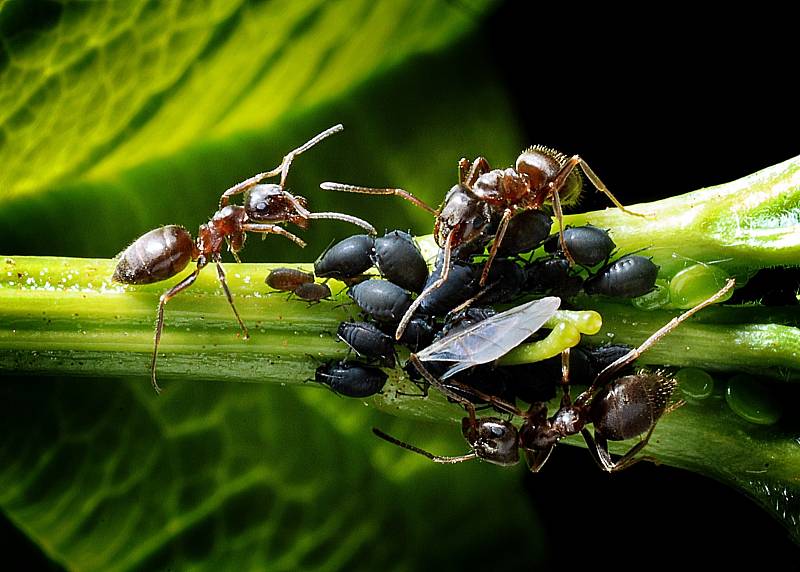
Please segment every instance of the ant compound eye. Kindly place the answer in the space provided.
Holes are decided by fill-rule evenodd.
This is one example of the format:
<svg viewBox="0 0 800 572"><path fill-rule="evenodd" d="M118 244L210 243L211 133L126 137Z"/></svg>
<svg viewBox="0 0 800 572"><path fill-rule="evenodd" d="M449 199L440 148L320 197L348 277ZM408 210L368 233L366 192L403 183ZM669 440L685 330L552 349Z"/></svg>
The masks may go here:
<svg viewBox="0 0 800 572"><path fill-rule="evenodd" d="M509 423L500 419L489 418L482 421L479 426L477 438L471 444L478 457L491 463L503 466L515 465L518 461L518 442L516 429Z"/></svg>

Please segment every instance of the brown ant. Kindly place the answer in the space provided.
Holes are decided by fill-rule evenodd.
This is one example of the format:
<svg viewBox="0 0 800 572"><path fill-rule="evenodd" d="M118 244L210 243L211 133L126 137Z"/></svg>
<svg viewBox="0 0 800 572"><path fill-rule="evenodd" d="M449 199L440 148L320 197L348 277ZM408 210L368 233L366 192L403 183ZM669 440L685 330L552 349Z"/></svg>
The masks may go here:
<svg viewBox="0 0 800 572"><path fill-rule="evenodd" d="M539 145L528 148L519 155L513 168L492 169L485 158L479 157L471 162L463 157L459 162L459 183L451 188L439 209L434 209L407 191L396 188L373 188L329 182L320 185L322 189L370 194L396 194L436 216L434 235L437 245L444 250L443 273L413 303L399 324L396 334L397 340L401 337L409 321L424 299L447 281L453 252L471 254L481 250L494 237L493 242L478 285L485 286L490 268L510 222L515 215L524 211L540 209L547 200L551 202L558 223L561 247L570 264L574 263L564 240L562 204L571 204L578 200L583 184L578 167L597 189L608 196L615 206L632 215L645 216L625 209L580 156L574 155L570 157L555 150Z"/></svg>
<svg viewBox="0 0 800 572"><path fill-rule="evenodd" d="M239 262L238 252L243 248L247 232L281 235L304 248L306 242L278 225L289 222L306 229L311 219L337 219L357 225L376 235L375 230L368 222L346 214L326 212L313 213L307 210L306 198L293 195L285 190L285 181L293 159L329 136L342 130L343 125L335 125L288 153L275 169L258 174L226 190L220 198L219 209L206 224L200 225L196 241L182 226L170 225L155 229L141 236L121 253L113 277L114 281L130 284L147 284L166 280L181 272L192 260L197 262L193 272L163 294L159 301L153 353L150 370L154 389L160 393L156 378L157 352L164 324L164 307L170 299L193 284L203 268L212 262L216 265L219 281L241 329L243 338L248 339L249 333L236 308L226 281L225 272L221 263L223 244L227 244L235 259ZM244 206L229 204L230 196L247 193ZM281 174L280 184L259 184L261 180Z"/></svg>
<svg viewBox="0 0 800 572"><path fill-rule="evenodd" d="M615 379L607 384L609 379L692 315L723 297L735 284L731 278L722 289L706 300L672 320L653 334L639 346L610 364L597 375L592 384L572 402L568 382L569 349L562 353L562 381L564 392L559 409L548 419L546 403L533 403L527 411L521 411L513 405L466 386L460 387L506 412L522 417L523 421L518 430L511 422L495 417L476 418L474 405L466 398L454 392L426 370L416 355L412 354L411 361L429 382L449 398L463 405L469 416L462 420L462 432L472 450L469 454L452 457L438 456L398 440L377 429L372 430L377 436L394 444L422 455L438 463L454 463L479 458L498 465L509 466L518 463L521 448L532 472L538 472L546 462L557 443L565 437L581 433L596 463L606 472L614 472L630 466L642 458L636 456L647 444L660 417L680 406L682 402L668 405L677 381L662 372L641 372ZM616 462L610 457L607 440L622 441L642 434L646 436ZM594 424L594 436L588 431L588 424Z"/></svg>

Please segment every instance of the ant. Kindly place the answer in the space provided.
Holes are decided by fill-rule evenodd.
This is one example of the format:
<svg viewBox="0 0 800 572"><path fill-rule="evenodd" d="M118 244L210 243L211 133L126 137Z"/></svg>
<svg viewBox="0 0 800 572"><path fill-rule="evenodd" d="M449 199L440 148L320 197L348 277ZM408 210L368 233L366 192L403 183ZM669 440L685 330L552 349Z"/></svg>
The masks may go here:
<svg viewBox="0 0 800 572"><path fill-rule="evenodd" d="M469 415L462 420L462 432L472 450L469 454L451 457L438 456L398 440L375 428L373 432L380 438L426 457L437 463L455 463L478 458L503 466L517 464L521 448L532 472L538 472L546 462L557 443L565 437L581 433L595 462L606 472L614 472L629 467L642 458L636 456L647 444L660 417L682 405L681 401L668 405L677 381L663 372L642 372L607 381L692 315L722 298L735 284L731 278L722 289L706 300L667 323L636 348L617 359L600 372L589 387L573 401L569 391L569 348L562 353L562 378L563 394L559 408L551 417L547 418L547 405L543 402L533 403L525 413L509 403L466 386L460 386L463 390L471 393L508 413L520 416L523 420L518 430L511 422L495 417L477 418L474 405L466 398L456 393L427 371L417 356L412 353L411 361L429 382L448 397L463 405ZM617 461L612 460L607 441L622 441L642 434L646 435ZM588 424L594 424L594 437L587 429Z"/></svg>
<svg viewBox="0 0 800 572"><path fill-rule="evenodd" d="M479 283L480 288L486 285L491 265L502 242L510 221L518 213L541 209L546 201L550 202L559 225L559 238L562 249L570 264L574 264L564 238L562 204L569 205L577 201L583 186L581 171L588 178L596 189L608 196L614 205L630 215L647 216L627 210L613 195L585 161L578 155L569 156L544 146L536 145L525 150L519 155L513 168L493 169L485 157L478 157L472 162L463 157L459 162L459 183L451 188L439 209L434 209L404 189L394 188L373 188L330 182L320 184L321 189L357 193L397 195L428 211L436 217L434 235L437 245L444 250L444 270L438 280L432 283L412 304L401 321L396 332L397 340L401 337L409 321L424 299L447 281L453 251L458 256L482 251L486 244L494 237Z"/></svg>
<svg viewBox="0 0 800 572"><path fill-rule="evenodd" d="M329 136L342 130L344 126L340 124L329 128L287 154L276 168L256 175L226 190L220 197L219 208L207 223L200 226L196 240L182 226L170 225L155 229L141 236L121 253L113 277L114 281L130 284L147 284L166 280L178 274L192 261L197 261L193 272L161 295L158 306L153 355L150 368L152 384L156 392L161 393L156 378L157 352L164 325L164 307L168 301L194 283L202 269L212 262L216 265L219 281L241 329L243 339L249 339L249 333L234 304L221 261L223 244L227 244L236 261L240 262L238 252L243 248L247 232L281 235L303 248L307 243L278 224L289 222L306 229L311 219L337 219L357 225L376 235L375 229L367 222L346 214L326 212L313 213L307 210L306 198L293 195L285 190L285 181L294 158ZM244 206L228 204L231 196L247 192ZM261 180L281 174L280 184L259 184Z"/></svg>

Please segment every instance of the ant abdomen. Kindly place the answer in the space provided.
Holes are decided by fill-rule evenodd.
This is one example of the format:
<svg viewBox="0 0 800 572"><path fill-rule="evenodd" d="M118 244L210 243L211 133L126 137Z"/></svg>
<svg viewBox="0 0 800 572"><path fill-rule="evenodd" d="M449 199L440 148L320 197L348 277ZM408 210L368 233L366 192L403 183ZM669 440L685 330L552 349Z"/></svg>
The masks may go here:
<svg viewBox="0 0 800 572"><path fill-rule="evenodd" d="M181 272L189 263L192 259L196 249L195 243L190 233L183 227L176 225L169 225L149 231L137 239L121 253L112 280L122 283L135 284L147 284L165 280Z"/></svg>
<svg viewBox="0 0 800 572"><path fill-rule="evenodd" d="M649 431L665 411L676 385L675 380L661 372L642 372L622 377L612 382L596 396L591 405L591 417L597 433L602 434L607 440L618 441L632 438Z"/></svg>

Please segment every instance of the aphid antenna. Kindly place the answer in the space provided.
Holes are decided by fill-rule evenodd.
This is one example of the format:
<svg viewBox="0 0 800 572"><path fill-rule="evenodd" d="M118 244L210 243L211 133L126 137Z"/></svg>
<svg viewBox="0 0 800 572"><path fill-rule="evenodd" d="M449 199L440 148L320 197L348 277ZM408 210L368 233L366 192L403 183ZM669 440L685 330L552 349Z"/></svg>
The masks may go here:
<svg viewBox="0 0 800 572"><path fill-rule="evenodd" d="M478 458L474 452L459 456L441 456L435 455L427 451L404 442L389 435L377 428L373 427L372 432L378 437L390 443L423 456L437 463L446 464L453 464Z"/></svg>

